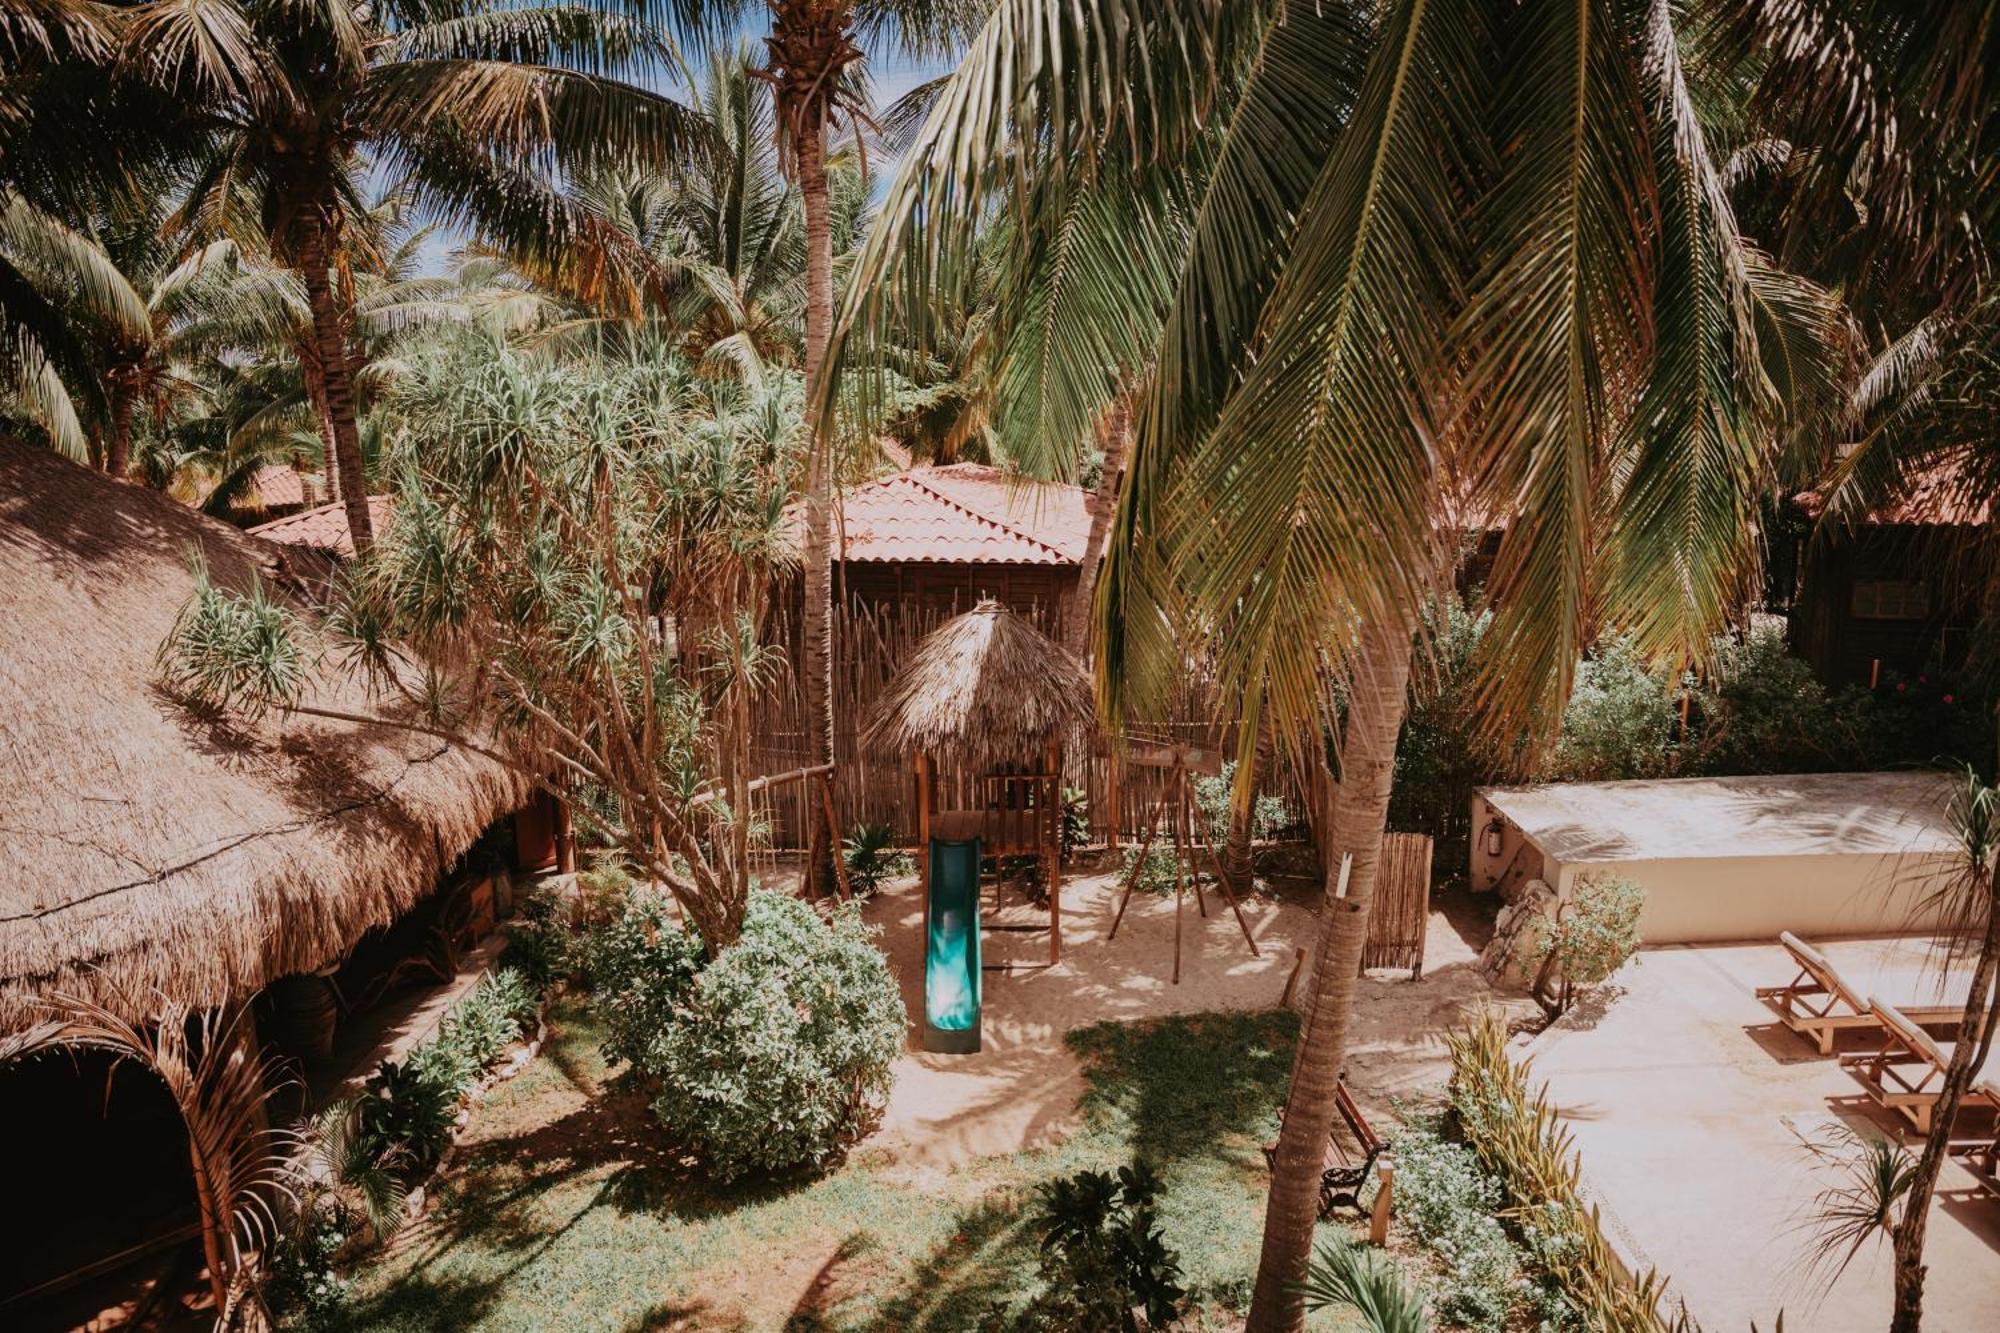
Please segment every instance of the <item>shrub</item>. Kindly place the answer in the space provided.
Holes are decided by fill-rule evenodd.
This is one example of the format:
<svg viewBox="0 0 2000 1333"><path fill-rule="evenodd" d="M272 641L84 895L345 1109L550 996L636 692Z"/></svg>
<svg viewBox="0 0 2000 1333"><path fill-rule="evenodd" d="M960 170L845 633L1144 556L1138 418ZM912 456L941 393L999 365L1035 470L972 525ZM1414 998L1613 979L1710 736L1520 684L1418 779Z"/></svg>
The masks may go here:
<svg viewBox="0 0 2000 1333"><path fill-rule="evenodd" d="M1123 1333L1140 1328L1165 1329L1178 1319L1186 1303L1178 1256L1165 1242L1154 1211L1160 1183L1152 1170L1142 1164L1120 1168L1116 1175L1088 1170L1038 1186L1040 1204L1030 1223L1040 1235L1040 1270L1047 1288L1012 1322L1020 1330L1061 1330L1079 1333ZM1144 1312L1143 1326L1133 1316L1134 1309Z"/></svg>
<svg viewBox="0 0 2000 1333"><path fill-rule="evenodd" d="M1490 613L1473 611L1455 593L1426 605L1421 640L1431 648L1418 662L1413 673L1409 711L1398 744L1389 818L1391 827L1426 831L1459 847L1468 835L1473 790L1498 778L1502 760L1495 746L1481 739L1473 692L1473 658L1491 621Z"/></svg>
<svg viewBox="0 0 2000 1333"><path fill-rule="evenodd" d="M1676 1333L1680 1327L1659 1313L1670 1305L1665 1279L1652 1272L1629 1283L1577 1189L1580 1169L1572 1139L1543 1091L1530 1091L1528 1067L1508 1058L1506 1031L1490 1012L1469 1029L1446 1037L1452 1064L1448 1098L1455 1121L1482 1164L1498 1180L1508 1205L1533 1225L1533 1247L1572 1326L1635 1333Z"/></svg>
<svg viewBox="0 0 2000 1333"><path fill-rule="evenodd" d="M1803 772L1838 767L1858 760L1858 737L1854 735L1851 719L1842 718L1808 664L1788 651L1781 620L1759 617L1741 643L1727 640L1718 643L1711 677L1695 698L1702 727L1689 767L1716 774Z"/></svg>
<svg viewBox="0 0 2000 1333"><path fill-rule="evenodd" d="M1395 1260L1383 1252L1364 1247L1346 1237L1320 1243L1310 1261L1301 1293L1308 1311L1330 1308L1355 1310L1370 1333L1430 1333L1431 1326L1422 1292L1405 1278Z"/></svg>
<svg viewBox="0 0 2000 1333"><path fill-rule="evenodd" d="M426 1046L404 1061L385 1061L369 1079L358 1102L359 1132L372 1157L408 1179L422 1177L435 1165L449 1141L462 1089L443 1081L435 1064L418 1061Z"/></svg>
<svg viewBox="0 0 2000 1333"><path fill-rule="evenodd" d="M1472 1148L1442 1138L1434 1126L1418 1123L1399 1134L1396 1144L1396 1211L1416 1241L1436 1256L1446 1273L1438 1292L1438 1313L1443 1319L1470 1329L1496 1333L1505 1326L1520 1282L1520 1264L1513 1243L1495 1216L1504 1202L1499 1184L1486 1174Z"/></svg>
<svg viewBox="0 0 2000 1333"><path fill-rule="evenodd" d="M611 1029L605 1050L658 1084L651 1109L680 1145L698 1153L718 1179L727 1181L751 1172L776 1173L819 1166L860 1137L887 1099L891 1063L903 1044L906 1016L896 982L853 906L824 921L805 903L786 895L755 890L750 898L740 939L704 966L697 941L644 904L601 938L592 952L592 974Z"/></svg>
<svg viewBox="0 0 2000 1333"><path fill-rule="evenodd" d="M1540 918L1526 964L1537 969L1534 986L1538 998L1546 996L1550 985L1560 978L1560 987L1552 1006L1557 1014L1568 1010L1579 986L1595 985L1615 973L1636 951L1641 943L1637 925L1645 903L1645 894L1634 882L1618 877L1583 876L1555 909L1554 916Z"/></svg>
<svg viewBox="0 0 2000 1333"><path fill-rule="evenodd" d="M1614 638L1599 644L1579 665L1571 697L1564 710L1561 735L1551 761L1552 777L1570 781L1600 781L1653 777L1667 772L1673 757L1677 716L1675 682L1651 673L1628 639Z"/></svg>
<svg viewBox="0 0 2000 1333"><path fill-rule="evenodd" d="M1237 761L1226 761L1218 775L1194 775L1191 780L1197 809L1208 831L1208 842L1220 848L1229 834ZM1290 817L1284 802L1277 796L1265 794L1254 799L1251 816L1251 837L1258 840L1269 839L1286 826Z"/></svg>
<svg viewBox="0 0 2000 1333"><path fill-rule="evenodd" d="M1163 836L1156 838L1146 852L1144 864L1133 883L1136 891L1154 896L1171 895L1182 876L1182 865L1176 852ZM1120 884L1132 878L1135 866L1139 865L1140 850L1137 846L1124 849Z"/></svg>
<svg viewBox="0 0 2000 1333"><path fill-rule="evenodd" d="M1061 793L1060 854L1066 863L1077 850L1089 842L1089 801L1087 792L1079 788L1064 786Z"/></svg>
<svg viewBox="0 0 2000 1333"><path fill-rule="evenodd" d="M899 847L896 831L889 824L856 824L844 844L844 859L852 892L863 896L872 895L888 879L913 873L915 869L914 859Z"/></svg>
<svg viewBox="0 0 2000 1333"><path fill-rule="evenodd" d="M561 907L550 894L534 893L523 899L515 917L506 927L508 940L501 963L517 972L538 992L543 992L574 970L571 930L561 918Z"/></svg>
<svg viewBox="0 0 2000 1333"><path fill-rule="evenodd" d="M699 941L674 922L665 896L655 892L634 893L621 916L584 934L578 949L585 983L594 995L594 1005L606 1028L605 1053L611 1058L644 1069L654 1036L679 1020L677 1012L693 988L702 963Z"/></svg>

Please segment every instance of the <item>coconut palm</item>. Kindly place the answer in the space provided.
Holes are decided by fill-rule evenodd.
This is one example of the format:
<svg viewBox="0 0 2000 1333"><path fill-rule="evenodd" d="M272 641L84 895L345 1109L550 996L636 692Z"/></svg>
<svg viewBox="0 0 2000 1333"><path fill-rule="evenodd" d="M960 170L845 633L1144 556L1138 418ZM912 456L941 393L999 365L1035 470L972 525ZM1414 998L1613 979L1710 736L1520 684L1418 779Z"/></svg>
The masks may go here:
<svg viewBox="0 0 2000 1333"><path fill-rule="evenodd" d="M1267 706L1294 747L1319 728L1330 667L1347 697L1333 842L1345 869L1323 915L1313 985L1273 1180L1251 1328L1291 1328L1314 1221L1317 1167L1331 1117L1421 608L1442 570L1437 513L1461 489L1511 520L1493 580L1496 608L1483 701L1494 718L1556 716L1582 647L1604 623L1627 629L1650 655L1700 660L1734 604L1751 549L1764 443L1783 401L1761 358L1812 352L1830 314L1819 294L1778 274L1742 245L1706 146L1668 5L1597 0L1542 6L1118 4L1101 24L1048 0L1001 4L950 84L939 93L860 260L842 328L864 330L955 280L988 213L1055 182L1129 175L1128 199L1173 198L1162 178L1194 182L1186 242L1156 342L1098 608L1100 693L1113 713L1162 694L1190 626L1245 707L1247 744ZM1107 401L1123 368L1099 355L1086 366ZM1127 305L1143 324L1150 303L1136 283Z"/></svg>
<svg viewBox="0 0 2000 1333"><path fill-rule="evenodd" d="M834 189L829 170L830 137L846 132L860 143L869 124L865 71L869 55L898 53L921 59L950 52L978 21L987 6L978 0L663 0L659 5L687 35L729 42L752 15L768 14L767 57L757 76L771 86L780 164L800 193L804 230L804 316L803 369L809 397L820 390L834 316ZM804 661L800 684L805 698L809 749L817 760L832 760L833 714L831 659L831 490L835 469L827 448L814 447L804 486ZM807 873L816 884L831 863L832 848L826 830L813 823Z"/></svg>
<svg viewBox="0 0 2000 1333"><path fill-rule="evenodd" d="M573 235L578 221L545 182L548 172L573 172L633 156L660 164L682 158L704 139L698 116L671 100L617 80L665 67L671 51L650 27L607 6L492 7L469 0L361 7L325 0L271 7L228 0L216 5L140 4L116 34L118 65L173 95L203 132L202 151L194 165L188 223L199 232L253 241L299 277L305 290L342 495L357 550L373 540L357 431L350 331L353 269L367 265L356 220L368 211L354 190L355 169L370 158L406 182L417 207L467 228L553 253Z"/></svg>

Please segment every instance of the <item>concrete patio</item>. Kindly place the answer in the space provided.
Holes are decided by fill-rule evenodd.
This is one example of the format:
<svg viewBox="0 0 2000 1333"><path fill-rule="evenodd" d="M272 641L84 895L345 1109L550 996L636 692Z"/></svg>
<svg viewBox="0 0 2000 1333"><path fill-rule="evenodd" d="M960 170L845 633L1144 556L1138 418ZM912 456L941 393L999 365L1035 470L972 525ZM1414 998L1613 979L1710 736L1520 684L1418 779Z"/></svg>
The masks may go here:
<svg viewBox="0 0 2000 1333"><path fill-rule="evenodd" d="M1888 1323L1892 1269L1886 1240L1865 1248L1840 1278L1811 1267L1816 1196L1845 1179L1810 1150L1840 1126L1897 1135L1900 1126L1866 1099L1857 1080L1778 1023L1753 989L1787 982L1796 971L1776 943L1663 947L1645 951L1616 978L1625 993L1594 1014L1576 1013L1534 1042L1535 1070L1566 1117L1584 1161L1586 1186L1602 1201L1606 1229L1629 1262L1665 1272L1692 1314L1712 1333L1745 1333L1754 1319L1767 1333L1781 1308L1790 1327L1822 1333L1877 1333ZM1925 1326L1953 1330L2000 1328L2000 1202L1955 1161L1946 1163L1929 1228ZM1926 940L1816 941L1856 987L1910 1002L1939 993L1940 977ZM1988 1129L1989 1117L1970 1111L1959 1120L1961 1134ZM1867 1036L1844 1037L1840 1050L1866 1049Z"/></svg>

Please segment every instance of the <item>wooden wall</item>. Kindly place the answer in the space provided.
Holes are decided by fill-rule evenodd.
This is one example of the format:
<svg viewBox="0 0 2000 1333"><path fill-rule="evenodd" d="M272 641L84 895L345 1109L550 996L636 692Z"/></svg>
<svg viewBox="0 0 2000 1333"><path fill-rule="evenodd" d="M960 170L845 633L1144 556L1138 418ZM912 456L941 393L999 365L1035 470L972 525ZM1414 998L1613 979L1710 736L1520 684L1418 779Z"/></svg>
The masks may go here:
<svg viewBox="0 0 2000 1333"><path fill-rule="evenodd" d="M1875 663L1905 675L1962 667L1977 609L1969 570L1979 533L1971 528L1872 526L1808 552L1788 625L1793 648L1828 685L1869 684ZM1922 617L1886 618L1856 614L1856 583L1883 579L1921 581L1928 587L1929 612Z"/></svg>

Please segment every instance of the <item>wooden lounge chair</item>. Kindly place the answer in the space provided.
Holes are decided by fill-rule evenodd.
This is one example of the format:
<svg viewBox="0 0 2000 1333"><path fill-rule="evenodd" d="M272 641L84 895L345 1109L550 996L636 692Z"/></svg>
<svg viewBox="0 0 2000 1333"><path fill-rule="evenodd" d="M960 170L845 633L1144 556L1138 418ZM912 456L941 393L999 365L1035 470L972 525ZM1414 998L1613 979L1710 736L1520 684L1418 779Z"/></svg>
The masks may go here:
<svg viewBox="0 0 2000 1333"><path fill-rule="evenodd" d="M1376 1162L1390 1146L1369 1125L1343 1080L1337 1084L1336 1097L1340 1117L1330 1130L1321 1177L1319 1196L1319 1218L1328 1219L1340 1207L1350 1208L1360 1217L1371 1218L1371 1209L1361 1203L1360 1192L1373 1175ZM1362 1155L1357 1162L1341 1140L1340 1125L1344 1121ZM1267 1168L1275 1169L1276 1142L1262 1146Z"/></svg>
<svg viewBox="0 0 2000 1333"><path fill-rule="evenodd" d="M1836 1033L1849 1030L1878 1030L1881 1025L1862 997L1821 952L1789 932L1782 933L1778 939L1800 971L1787 985L1757 988L1756 996L1773 1005L1783 1025L1815 1044L1820 1054L1832 1054ZM1963 1005L1897 1005L1903 1016L1920 1027L1957 1025L1962 1016Z"/></svg>
<svg viewBox="0 0 2000 1333"><path fill-rule="evenodd" d="M1906 1117L1919 1133L1928 1133L1950 1057L1925 1031L1896 1009L1871 996L1869 1006L1883 1028L1884 1044L1876 1053L1841 1057L1841 1064L1858 1075L1873 1101ZM1962 1099L1960 1109L1977 1108L2000 1112L2000 1085L1977 1070Z"/></svg>
<svg viewBox="0 0 2000 1333"><path fill-rule="evenodd" d="M1952 1145L1951 1154L1960 1158L1982 1186L2000 1196L2000 1126L1996 1126L1996 1131L1993 1137Z"/></svg>

